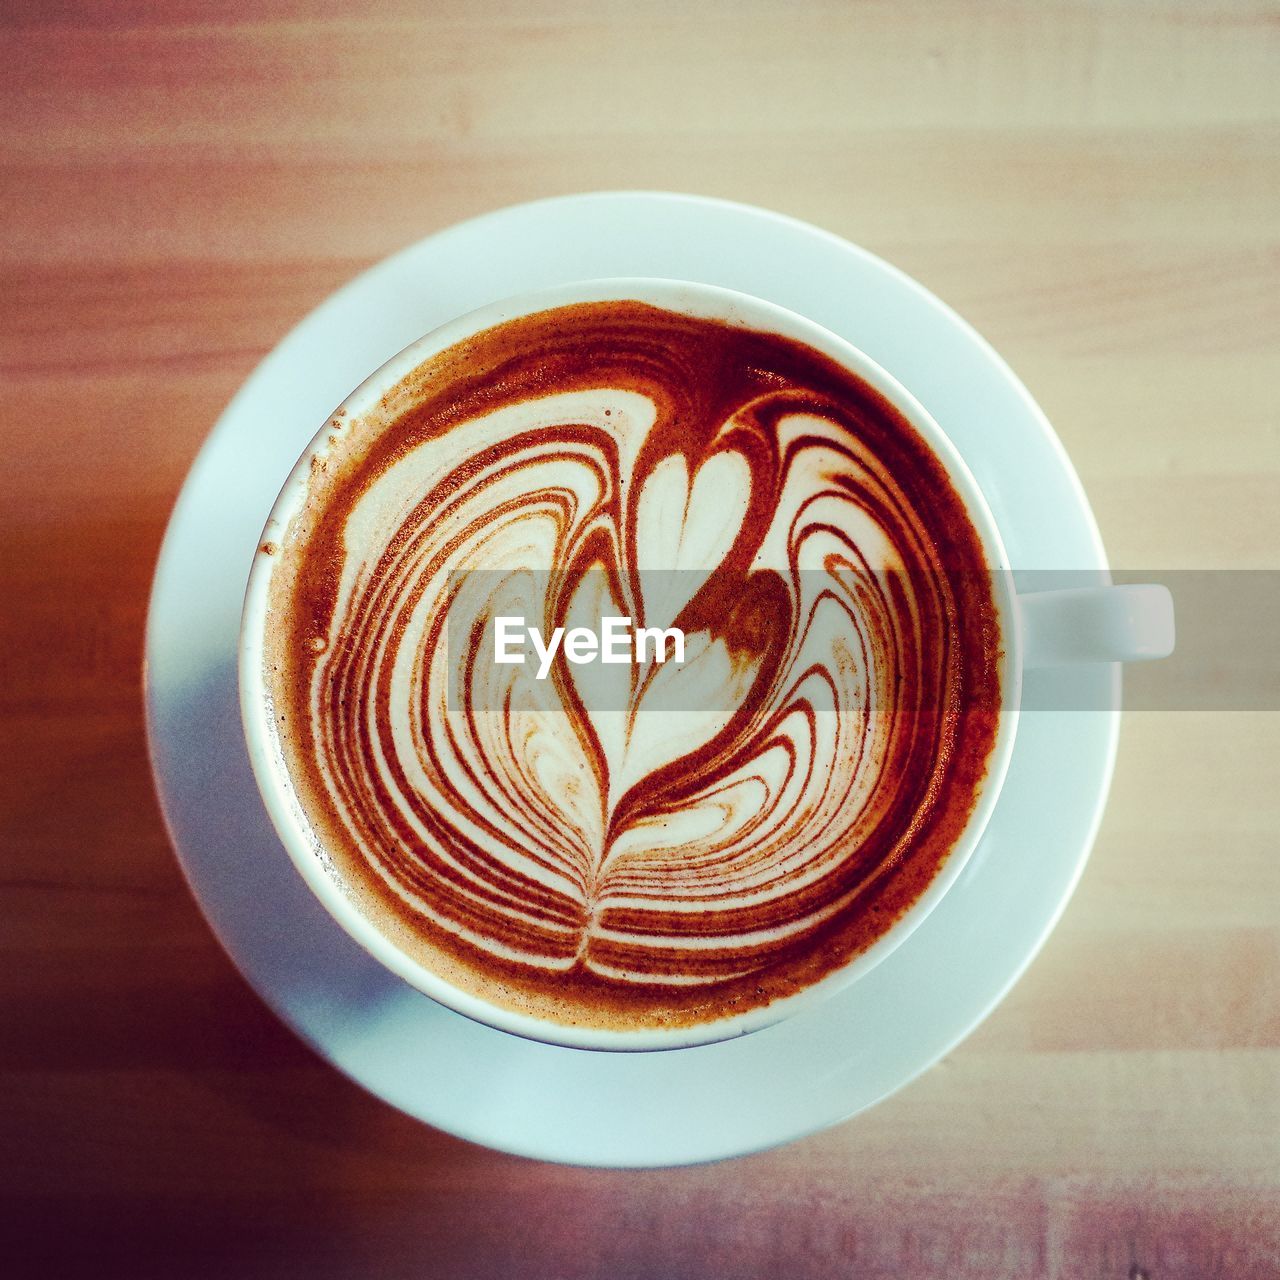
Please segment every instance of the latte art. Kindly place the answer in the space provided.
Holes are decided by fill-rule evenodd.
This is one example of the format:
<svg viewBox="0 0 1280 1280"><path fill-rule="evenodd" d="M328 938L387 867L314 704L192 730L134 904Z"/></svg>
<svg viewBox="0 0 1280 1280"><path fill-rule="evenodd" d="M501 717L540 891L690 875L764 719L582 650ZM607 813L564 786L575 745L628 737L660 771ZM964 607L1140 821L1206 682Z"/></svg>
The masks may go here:
<svg viewBox="0 0 1280 1280"><path fill-rule="evenodd" d="M575 305L504 323L426 362L358 421L335 420L329 450L314 467L306 505L284 534L271 584L267 673L278 744L316 845L353 901L396 945L456 986L501 1006L568 1024L632 1028L714 1021L791 994L823 977L880 937L931 881L969 817L995 736L1000 638L981 544L941 464L902 416L866 384L816 351L784 338L621 301ZM623 617L639 628L682 632L682 662L644 660L592 669L549 656L543 669L494 660L495 619L517 617L546 636Z"/></svg>

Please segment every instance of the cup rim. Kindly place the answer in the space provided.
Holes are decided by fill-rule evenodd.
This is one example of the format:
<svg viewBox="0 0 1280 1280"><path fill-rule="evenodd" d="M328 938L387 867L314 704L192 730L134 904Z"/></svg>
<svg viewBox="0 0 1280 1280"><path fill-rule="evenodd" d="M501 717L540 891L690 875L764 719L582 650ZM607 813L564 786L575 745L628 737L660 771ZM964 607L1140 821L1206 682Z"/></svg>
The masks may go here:
<svg viewBox="0 0 1280 1280"><path fill-rule="evenodd" d="M318 900L348 935L384 966L415 989L472 1020L528 1039L569 1048L622 1051L647 1051L682 1048L728 1040L776 1024L835 995L885 959L913 933L958 879L980 840L998 800L1012 754L1019 715L1022 672L1022 634L1011 570L996 521L974 476L941 426L908 389L857 346L808 318L765 299L720 286L663 277L610 277L555 285L499 299L443 323L408 345L365 378L319 426L281 487L257 543L247 582L238 643L238 677L241 717L250 762L264 806L286 853ZM421 364L451 346L506 321L573 304L626 300L788 337L812 347L855 374L892 404L929 445L961 498L987 558L1001 630L1000 699L995 735L976 800L960 833L927 886L877 939L834 971L792 995L729 1017L677 1027L631 1030L574 1026L505 1009L452 985L398 947L356 905L327 870L322 844L304 814L275 737L263 661L269 587L278 558L269 547L279 543L308 495L313 466L333 449L354 422L377 405L383 394Z"/></svg>

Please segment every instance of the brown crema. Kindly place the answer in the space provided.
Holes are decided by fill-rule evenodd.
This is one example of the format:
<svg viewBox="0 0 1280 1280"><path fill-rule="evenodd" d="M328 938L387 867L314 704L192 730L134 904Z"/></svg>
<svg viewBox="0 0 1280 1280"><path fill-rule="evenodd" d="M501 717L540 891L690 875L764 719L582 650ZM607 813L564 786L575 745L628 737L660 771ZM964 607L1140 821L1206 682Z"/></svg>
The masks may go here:
<svg viewBox="0 0 1280 1280"><path fill-rule="evenodd" d="M426 360L357 420L335 417L326 454L314 463L306 503L273 548L265 673L276 737L299 803L332 876L363 915L399 948L456 987L494 1005L562 1024L627 1030L713 1022L789 996L829 975L882 936L934 879L971 815L996 736L1001 638L983 546L940 460L902 415L866 383L821 353L787 338L626 301L564 306L502 324ZM490 621L545 571L531 609L544 634L577 618L590 581L618 615L685 630L695 657L684 666L632 670L625 707L595 706L563 660L536 689L529 668L494 668ZM682 678L736 693L678 714L644 708L658 682L676 707ZM679 569L691 587L660 610L647 572Z"/></svg>

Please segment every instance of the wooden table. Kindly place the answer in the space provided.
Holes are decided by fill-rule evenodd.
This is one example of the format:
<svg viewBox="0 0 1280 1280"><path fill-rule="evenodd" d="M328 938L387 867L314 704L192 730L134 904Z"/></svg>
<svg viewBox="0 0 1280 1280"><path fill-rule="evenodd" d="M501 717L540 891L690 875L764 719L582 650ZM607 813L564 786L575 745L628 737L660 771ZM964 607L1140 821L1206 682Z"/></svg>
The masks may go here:
<svg viewBox="0 0 1280 1280"><path fill-rule="evenodd" d="M599 1173L505 1158L426 1129L367 1096L293 1040L237 976L198 915L165 840L144 755L138 672L147 587L168 511L202 437L243 378L296 320L367 263L455 219L526 198L584 188L649 187L712 193L775 207L857 240L918 276L989 335L1040 398L1082 473L1115 564L1137 568L1280 568L1280 292L1280 10L1272 3L793 5L777 0L358 5L332 0L155 1L132 5L52 0L4 6L2 99L4 456L0 964L0 1209L4 1275L592 1277L1273 1277L1280 1274L1280 715L1154 712L1127 717L1112 801L1088 872L1058 931L1004 1006L950 1058L886 1104L838 1129L760 1157L673 1172Z"/></svg>

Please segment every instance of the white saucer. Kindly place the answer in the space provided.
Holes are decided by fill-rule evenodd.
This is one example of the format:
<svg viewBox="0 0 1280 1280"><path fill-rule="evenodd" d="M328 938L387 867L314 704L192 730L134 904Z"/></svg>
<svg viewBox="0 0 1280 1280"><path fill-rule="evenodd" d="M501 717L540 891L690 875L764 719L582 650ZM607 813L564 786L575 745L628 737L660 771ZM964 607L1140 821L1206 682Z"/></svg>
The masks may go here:
<svg viewBox="0 0 1280 1280"><path fill-rule="evenodd" d="M249 769L237 708L235 652L244 584L258 535L282 480L319 423L369 371L438 323L503 296L562 281L603 276L667 276L724 285L771 300L813 318L858 345L911 389L954 440L988 496L1016 570L1075 570L1094 582L1107 563L1087 501L1061 445L1025 389L981 337L919 285L870 254L806 224L746 206L660 193L612 193L554 199L502 210L435 234L358 277L305 319L257 369L222 416L191 470L169 525L157 570L148 622L146 688L151 752L159 795L178 857L211 926L242 973L280 1017L340 1070L396 1107L453 1134L506 1151L549 1160L609 1166L650 1166L697 1162L766 1148L824 1128L875 1104L941 1058L992 1010L1033 957L1060 916L1088 856L1110 783L1118 731L1118 711L1039 711L1023 716L1005 790L978 852L943 902L897 951L848 990L782 1024L727 1043L652 1054L591 1053L531 1043L474 1023L416 993L370 960L313 899L274 836ZM1118 706L1118 667L1028 673L1028 699L1039 705ZM1070 699L1051 682L1087 683Z"/></svg>

